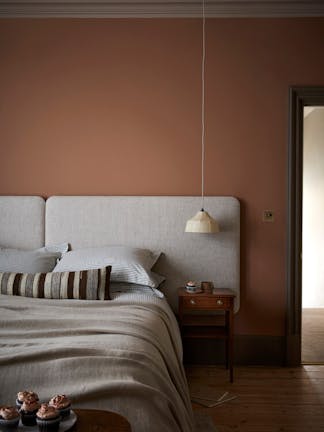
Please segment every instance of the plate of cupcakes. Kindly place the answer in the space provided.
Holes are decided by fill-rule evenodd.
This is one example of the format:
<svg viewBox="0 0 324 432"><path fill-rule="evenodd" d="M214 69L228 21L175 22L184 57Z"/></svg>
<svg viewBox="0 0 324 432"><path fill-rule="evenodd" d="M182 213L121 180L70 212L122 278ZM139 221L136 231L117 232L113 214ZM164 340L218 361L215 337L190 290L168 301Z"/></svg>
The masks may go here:
<svg viewBox="0 0 324 432"><path fill-rule="evenodd" d="M40 403L37 393L30 391L22 391L17 394L16 402L16 406L6 406L0 407L0 432L21 432L25 431L34 432L64 432L69 430L75 424L77 417L71 407L71 401L67 396L62 394L53 396L47 403Z"/></svg>

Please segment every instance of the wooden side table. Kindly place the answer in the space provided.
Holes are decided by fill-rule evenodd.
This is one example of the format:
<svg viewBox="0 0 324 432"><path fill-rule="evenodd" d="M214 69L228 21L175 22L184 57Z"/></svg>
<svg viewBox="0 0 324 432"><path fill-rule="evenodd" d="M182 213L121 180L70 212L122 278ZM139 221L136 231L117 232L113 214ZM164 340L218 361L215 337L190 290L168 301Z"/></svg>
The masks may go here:
<svg viewBox="0 0 324 432"><path fill-rule="evenodd" d="M116 413L101 410L85 409L74 409L77 416L76 424L72 427L71 432L131 432L131 427L129 423L125 418L120 415Z"/></svg>
<svg viewBox="0 0 324 432"><path fill-rule="evenodd" d="M178 292L179 298L179 322L181 333L183 338L200 338L221 339L225 339L226 355L226 368L229 368L230 376L230 382L233 382L233 328L234 304L235 292L229 289L214 289L212 293L189 293L184 287L180 287ZM225 321L219 322L220 316L212 313L218 311L224 312L225 317Z"/></svg>

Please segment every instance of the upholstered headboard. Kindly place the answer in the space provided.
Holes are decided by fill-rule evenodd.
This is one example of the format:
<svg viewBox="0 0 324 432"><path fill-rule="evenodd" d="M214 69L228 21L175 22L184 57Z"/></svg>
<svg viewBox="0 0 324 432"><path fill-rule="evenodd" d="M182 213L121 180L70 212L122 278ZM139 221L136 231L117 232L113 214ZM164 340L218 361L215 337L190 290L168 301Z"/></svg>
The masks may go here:
<svg viewBox="0 0 324 432"><path fill-rule="evenodd" d="M240 280L240 210L239 201L232 197L205 197L205 208L219 221L221 233L215 235L207 234L192 234L184 232L186 220L193 216L200 208L201 201L199 197L139 196L56 196L48 198L46 204L45 244L69 242L74 250L84 247L111 245L129 245L164 252L156 267L156 270L167 278L163 289L173 307L177 308L177 288L184 285L187 280L213 280L216 287L225 287L233 289L237 293L235 309L239 309Z"/></svg>
<svg viewBox="0 0 324 432"><path fill-rule="evenodd" d="M35 196L0 196L0 246L6 247L26 249L35 249L44 246L45 226L45 202L43 198Z"/></svg>
<svg viewBox="0 0 324 432"><path fill-rule="evenodd" d="M200 209L200 198L196 197L96 196L51 196L46 202L40 197L14 196L1 196L0 201L0 246L31 249L54 243L69 242L73 249L85 247L109 245L128 245L146 248L163 253L154 270L167 277L163 290L175 310L177 306L177 288L184 285L187 280L212 280L216 287L225 287L233 289L236 293L235 311L239 309L240 283L240 208L239 201L232 197L205 197L205 207L219 222L221 231L217 234L193 234L184 232L185 222Z"/></svg>

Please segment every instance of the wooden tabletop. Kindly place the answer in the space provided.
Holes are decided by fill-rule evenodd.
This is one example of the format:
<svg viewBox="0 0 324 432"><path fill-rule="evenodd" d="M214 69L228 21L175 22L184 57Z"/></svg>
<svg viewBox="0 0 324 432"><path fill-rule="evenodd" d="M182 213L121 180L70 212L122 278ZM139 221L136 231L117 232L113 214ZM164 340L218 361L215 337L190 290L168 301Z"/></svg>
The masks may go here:
<svg viewBox="0 0 324 432"><path fill-rule="evenodd" d="M119 414L107 411L87 409L75 409L74 411L77 416L77 421L71 430L71 432L131 432L131 428L129 422L123 417Z"/></svg>

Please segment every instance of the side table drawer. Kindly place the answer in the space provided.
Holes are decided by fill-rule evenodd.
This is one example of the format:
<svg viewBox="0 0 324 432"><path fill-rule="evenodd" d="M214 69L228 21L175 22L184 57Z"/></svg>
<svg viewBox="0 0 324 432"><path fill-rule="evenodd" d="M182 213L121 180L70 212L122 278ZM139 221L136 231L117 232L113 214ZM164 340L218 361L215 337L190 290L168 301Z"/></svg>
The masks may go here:
<svg viewBox="0 0 324 432"><path fill-rule="evenodd" d="M218 309L222 310L231 308L232 302L232 298L227 297L217 296L215 298L209 297L194 296L192 297L185 297L182 299L184 308L193 310L196 309L211 309L213 310Z"/></svg>

